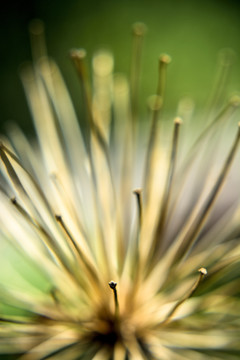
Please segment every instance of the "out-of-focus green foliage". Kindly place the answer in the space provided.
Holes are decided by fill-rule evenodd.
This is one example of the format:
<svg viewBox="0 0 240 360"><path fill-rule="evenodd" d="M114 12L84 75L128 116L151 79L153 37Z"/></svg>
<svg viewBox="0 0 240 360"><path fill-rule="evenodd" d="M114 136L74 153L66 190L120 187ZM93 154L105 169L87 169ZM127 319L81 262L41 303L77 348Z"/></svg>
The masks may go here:
<svg viewBox="0 0 240 360"><path fill-rule="evenodd" d="M10 119L20 123L26 130L30 125L30 118L18 75L18 68L21 63L31 58L27 25L31 19L37 17L42 19L46 25L46 34L49 54L55 58L60 66L74 99L78 113L81 107L78 102L79 88L75 73L68 56L68 50L72 47L82 47L86 48L91 58L92 53L103 46L109 48L113 51L116 60L115 67L117 71L127 72L129 68L131 45L131 24L136 21L141 21L147 24L148 30L144 48L144 55L141 98L142 106L144 110L146 97L155 92L157 69L157 60L160 53L167 52L173 59L168 76L167 106L173 109L181 96L190 95L197 101L197 105L202 105L210 89L214 74L218 51L223 48L228 47L234 49L237 55L231 78L229 90L240 90L238 82L240 78L240 44L239 40L240 30L240 7L237 1L211 0L194 1L188 0L140 0L122 1L110 0L98 1L94 0L42 1L38 0L32 1L27 0L9 4L7 9L2 11L1 32L1 63L0 74L1 128Z"/></svg>

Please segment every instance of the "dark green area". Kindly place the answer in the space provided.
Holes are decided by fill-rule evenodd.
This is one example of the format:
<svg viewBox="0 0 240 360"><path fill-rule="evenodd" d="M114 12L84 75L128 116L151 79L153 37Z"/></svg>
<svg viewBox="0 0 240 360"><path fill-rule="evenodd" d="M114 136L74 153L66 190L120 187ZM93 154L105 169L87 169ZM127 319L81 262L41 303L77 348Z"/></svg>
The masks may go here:
<svg viewBox="0 0 240 360"><path fill-rule="evenodd" d="M131 26L134 21L146 22L149 30L145 41L141 98L143 110L145 106L145 98L150 94L154 93L156 85L157 61L159 54L166 52L172 56L173 60L169 70L167 94L169 107L174 109L179 98L184 95L191 95L200 107L209 92L214 74L217 54L220 49L227 47L233 48L237 54L229 88L230 93L233 89L240 90L239 80L240 76L240 44L239 40L240 30L240 7L238 1L210 0L195 1L189 0L121 0L88 1L76 0L63 1L59 0L24 0L14 1L10 0L1 11L0 43L1 47L0 88L0 128L4 130L4 125L8 120L13 120L20 124L25 130L30 131L31 127L31 121L18 74L19 65L25 61L31 59L31 54L28 35L28 22L34 18L41 18L46 24L47 41L49 54L56 59L62 70L75 102L78 112L80 112L78 100L79 94L79 88L75 73L68 57L68 50L73 47L86 47L90 57L94 51L102 47L110 48L116 56L116 62L115 67L117 71L128 72L131 46Z"/></svg>

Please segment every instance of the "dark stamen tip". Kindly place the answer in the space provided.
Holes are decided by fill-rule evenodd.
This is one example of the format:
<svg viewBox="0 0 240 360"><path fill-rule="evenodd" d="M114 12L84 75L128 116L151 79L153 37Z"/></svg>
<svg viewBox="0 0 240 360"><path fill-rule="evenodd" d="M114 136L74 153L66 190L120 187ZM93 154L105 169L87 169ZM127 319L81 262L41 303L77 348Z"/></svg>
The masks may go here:
<svg viewBox="0 0 240 360"><path fill-rule="evenodd" d="M10 199L12 203L13 204L15 205L17 202L17 201L16 197L13 197Z"/></svg>
<svg viewBox="0 0 240 360"><path fill-rule="evenodd" d="M60 222L61 220L62 222L62 216L61 215L57 215L56 213L55 218L56 220Z"/></svg>
<svg viewBox="0 0 240 360"><path fill-rule="evenodd" d="M109 284L110 288L114 290L116 289L117 283L113 281L110 281Z"/></svg>
<svg viewBox="0 0 240 360"><path fill-rule="evenodd" d="M142 193L142 189L140 188L135 189L133 190L133 194L140 195Z"/></svg>

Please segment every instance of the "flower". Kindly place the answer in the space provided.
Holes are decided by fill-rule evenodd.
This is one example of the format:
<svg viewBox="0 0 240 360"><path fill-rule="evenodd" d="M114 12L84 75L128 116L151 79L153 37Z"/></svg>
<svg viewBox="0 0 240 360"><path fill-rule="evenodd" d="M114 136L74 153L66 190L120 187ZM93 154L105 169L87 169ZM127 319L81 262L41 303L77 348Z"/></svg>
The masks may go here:
<svg viewBox="0 0 240 360"><path fill-rule="evenodd" d="M225 126L240 104L239 98L235 95L219 113L218 104L223 94L217 85L209 111L204 112L204 118L212 117L201 133L195 134L187 129L184 140L180 145L182 121L187 124L193 110L192 102L188 99L181 100L171 132L166 120L159 126L164 102L166 73L170 58L166 54L160 57L157 93L149 101L151 119L150 125L139 124L138 95L142 44L145 28L141 23L134 26L133 63L129 87L126 77L119 75L113 76L113 57L109 52L101 51L93 57L93 88L92 93L85 62L86 54L85 50L72 50L71 56L82 84L85 109L81 117L87 119L81 132L66 86L55 63L44 55L41 23L37 21L31 26L34 37L34 65L22 69L22 80L39 141L31 144L16 126L11 128L10 139L2 139L0 149L1 161L1 235L25 258L19 269L16 265L16 284L3 280L1 285L0 352L22 359L160 359L238 359L240 354L239 245L239 200L238 187L239 175L235 167L240 131L235 125L237 134L232 136L232 128ZM227 51L221 61L222 74L217 81L220 85L229 69L231 53ZM189 148L193 135L195 139Z"/></svg>

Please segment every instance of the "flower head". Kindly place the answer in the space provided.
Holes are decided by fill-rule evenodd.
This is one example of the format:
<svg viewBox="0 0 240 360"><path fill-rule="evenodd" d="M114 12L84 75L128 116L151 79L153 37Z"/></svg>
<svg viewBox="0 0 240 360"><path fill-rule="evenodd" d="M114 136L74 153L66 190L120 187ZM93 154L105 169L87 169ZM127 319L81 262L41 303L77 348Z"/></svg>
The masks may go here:
<svg viewBox="0 0 240 360"><path fill-rule="evenodd" d="M231 53L227 51L221 64L221 74L209 108L204 114L205 119L211 118L202 131L191 131L192 123L188 126L190 118L194 119L193 104L188 98L180 102L177 116L171 124L163 120L166 74L170 58L167 54L159 58L159 77L156 94L149 101L150 121L148 125L139 123L138 95L142 46L145 27L141 24L135 24L130 84L123 75L113 75L113 56L108 52L102 51L94 55L92 81L88 78L85 50L71 50L71 56L81 82L85 107L82 111L81 130L65 84L55 63L44 54L44 47L39 39L42 31L42 24L35 21L32 31L37 38L34 42L34 65L22 69L22 80L39 141L30 144L17 127L11 127L9 139L3 139L0 146L1 166L0 220L2 237L24 256L25 261L17 276L22 280L17 284L1 283L0 353L14 354L22 359L167 359L238 358L240 353L239 290L239 200L238 187L239 175L235 168L240 135L239 125L234 136L227 125L240 103L236 95L224 106L221 98L225 89L220 87L229 69ZM23 269L28 263L41 274L41 279L36 280ZM185 125L185 130L186 134L179 133Z"/></svg>

